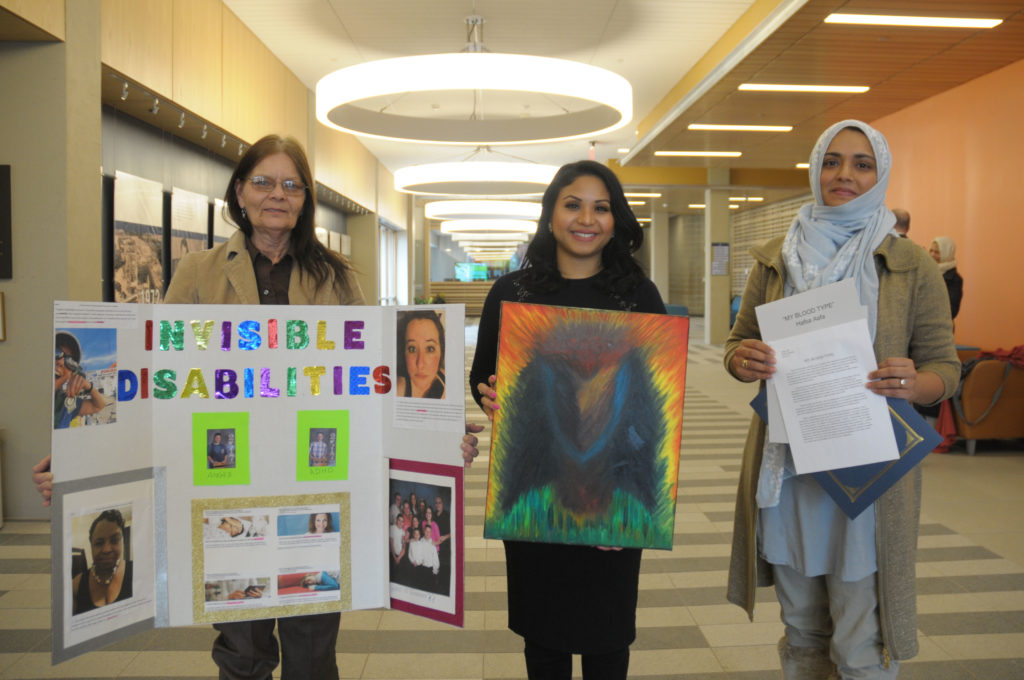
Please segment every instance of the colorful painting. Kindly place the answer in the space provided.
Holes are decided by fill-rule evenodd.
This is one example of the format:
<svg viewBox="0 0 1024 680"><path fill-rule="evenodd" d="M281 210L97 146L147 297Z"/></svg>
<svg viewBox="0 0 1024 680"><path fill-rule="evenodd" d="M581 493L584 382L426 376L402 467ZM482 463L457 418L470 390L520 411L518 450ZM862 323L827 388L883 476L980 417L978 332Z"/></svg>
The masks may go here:
<svg viewBox="0 0 1024 680"><path fill-rule="evenodd" d="M497 374L500 407L493 424L484 537L556 543L672 549L689 323L686 317L557 307L505 302L502 307Z"/></svg>

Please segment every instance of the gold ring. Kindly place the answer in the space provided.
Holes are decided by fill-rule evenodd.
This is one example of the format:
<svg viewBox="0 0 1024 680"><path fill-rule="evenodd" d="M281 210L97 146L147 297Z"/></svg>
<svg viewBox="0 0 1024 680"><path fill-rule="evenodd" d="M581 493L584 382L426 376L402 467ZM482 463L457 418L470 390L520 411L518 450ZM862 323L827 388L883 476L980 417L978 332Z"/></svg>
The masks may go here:
<svg viewBox="0 0 1024 680"><path fill-rule="evenodd" d="M742 360L741 365L742 368L745 369L748 367L748 361L749 360L746 359Z"/></svg>

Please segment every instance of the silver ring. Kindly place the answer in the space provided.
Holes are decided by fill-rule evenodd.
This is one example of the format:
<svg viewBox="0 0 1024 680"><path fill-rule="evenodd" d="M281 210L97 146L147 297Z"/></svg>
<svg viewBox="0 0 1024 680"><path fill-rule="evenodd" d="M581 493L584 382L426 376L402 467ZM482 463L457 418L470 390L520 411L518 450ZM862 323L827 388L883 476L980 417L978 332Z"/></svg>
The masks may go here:
<svg viewBox="0 0 1024 680"><path fill-rule="evenodd" d="M905 378L901 378L899 381L900 388L906 385L906 380Z"/></svg>
<svg viewBox="0 0 1024 680"><path fill-rule="evenodd" d="M749 360L746 359L742 360L741 365L742 368L745 369L748 367L748 361Z"/></svg>

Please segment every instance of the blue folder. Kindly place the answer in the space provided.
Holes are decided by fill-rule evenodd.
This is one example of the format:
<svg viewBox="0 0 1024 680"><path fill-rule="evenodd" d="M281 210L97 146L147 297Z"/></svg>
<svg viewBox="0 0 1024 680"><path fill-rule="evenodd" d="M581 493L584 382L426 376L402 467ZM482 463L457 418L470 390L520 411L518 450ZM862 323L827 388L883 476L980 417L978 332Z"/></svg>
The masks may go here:
<svg viewBox="0 0 1024 680"><path fill-rule="evenodd" d="M889 410L900 458L894 460L822 472L812 473L814 477L839 506L851 519L857 516L931 452L943 439L913 408L906 400L887 398ZM767 423L766 402L766 390L761 390L750 404L761 419Z"/></svg>

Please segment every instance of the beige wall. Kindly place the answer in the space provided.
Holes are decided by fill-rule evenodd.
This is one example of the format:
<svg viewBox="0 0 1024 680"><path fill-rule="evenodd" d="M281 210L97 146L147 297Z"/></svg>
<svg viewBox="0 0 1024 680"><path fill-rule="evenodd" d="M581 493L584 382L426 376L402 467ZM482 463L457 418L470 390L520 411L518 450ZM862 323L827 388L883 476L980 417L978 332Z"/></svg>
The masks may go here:
<svg viewBox="0 0 1024 680"><path fill-rule="evenodd" d="M63 299L99 300L101 288L100 95L97 85L100 78L100 0L76 0L68 4L66 43L0 43L0 121L0 163L11 165L13 279L0 281L0 291L5 292L7 340L0 343L0 385L4 386L0 414L0 428L4 428L3 495L5 517L43 517L47 514L29 481L31 465L49 450L53 388L48 386L47 367L52 361L52 301Z"/></svg>

